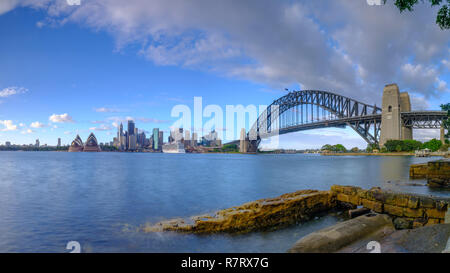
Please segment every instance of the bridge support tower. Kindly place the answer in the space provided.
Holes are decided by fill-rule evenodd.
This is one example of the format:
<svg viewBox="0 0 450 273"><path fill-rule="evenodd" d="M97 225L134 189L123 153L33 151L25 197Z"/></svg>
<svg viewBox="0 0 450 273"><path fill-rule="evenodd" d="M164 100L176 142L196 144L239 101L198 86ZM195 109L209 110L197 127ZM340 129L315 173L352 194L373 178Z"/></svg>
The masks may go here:
<svg viewBox="0 0 450 273"><path fill-rule="evenodd" d="M241 129L240 138L240 143L239 147L240 153L247 153L248 144L248 140L246 136L246 133L245 128L243 128Z"/></svg>
<svg viewBox="0 0 450 273"><path fill-rule="evenodd" d="M391 85L386 85L383 91L382 104L382 116L380 138L380 145L382 146L389 140L408 140L413 138L412 128L404 127L401 117L401 112L411 112L411 106L409 94L405 92L400 93L399 88L397 84L389 84Z"/></svg>

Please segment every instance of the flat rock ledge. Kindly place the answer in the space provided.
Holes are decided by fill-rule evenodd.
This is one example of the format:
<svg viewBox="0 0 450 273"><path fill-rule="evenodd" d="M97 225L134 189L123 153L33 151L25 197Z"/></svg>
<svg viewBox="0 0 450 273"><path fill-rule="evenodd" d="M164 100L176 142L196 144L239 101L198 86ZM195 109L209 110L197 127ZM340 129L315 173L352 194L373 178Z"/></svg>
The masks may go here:
<svg viewBox="0 0 450 273"><path fill-rule="evenodd" d="M423 195L386 191L379 188L374 188L367 190L358 187L333 185L329 191L303 190L292 193L285 194L275 198L262 199L219 211L213 214L207 214L184 219L175 219L163 221L155 224L147 224L140 228L143 232L154 232L171 231L202 234L221 233L242 233L265 230L271 230L306 221L333 210L344 210L361 206L379 214L386 214L390 216L396 229L410 229L439 224L448 223L450 216L448 212L450 205L450 198L440 198Z"/></svg>
<svg viewBox="0 0 450 273"><path fill-rule="evenodd" d="M294 224L300 222L307 221L321 212L328 211L337 206L335 195L330 191L303 190L292 193L284 194L275 198L263 199L247 203L240 206L222 210L217 212L213 215L204 215L192 217L189 219L176 219L160 222L153 225L147 224L141 229L145 232L151 232L172 231L203 234L224 232L233 233L242 233L254 231L271 229Z"/></svg>
<svg viewBox="0 0 450 273"><path fill-rule="evenodd" d="M442 159L444 160L429 161L431 162L420 164L415 164L410 166L410 179L427 179L428 185L434 188L450 188L450 159Z"/></svg>

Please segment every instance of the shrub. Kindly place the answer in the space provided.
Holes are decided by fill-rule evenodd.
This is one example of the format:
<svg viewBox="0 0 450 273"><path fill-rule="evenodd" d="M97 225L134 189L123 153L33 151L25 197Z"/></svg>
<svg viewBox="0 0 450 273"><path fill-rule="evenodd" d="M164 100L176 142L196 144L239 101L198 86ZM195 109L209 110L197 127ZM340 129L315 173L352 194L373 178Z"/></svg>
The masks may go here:
<svg viewBox="0 0 450 273"><path fill-rule="evenodd" d="M438 151L441 147L442 146L442 142L436 139L433 139L429 141L424 143L423 144L422 148L427 148L434 152L434 151Z"/></svg>

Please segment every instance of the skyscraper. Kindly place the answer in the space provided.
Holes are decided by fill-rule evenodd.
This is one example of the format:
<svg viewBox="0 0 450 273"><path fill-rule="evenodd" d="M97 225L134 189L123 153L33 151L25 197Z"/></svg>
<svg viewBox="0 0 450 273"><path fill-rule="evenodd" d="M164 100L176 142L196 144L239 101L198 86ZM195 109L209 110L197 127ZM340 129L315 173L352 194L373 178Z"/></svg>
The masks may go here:
<svg viewBox="0 0 450 273"><path fill-rule="evenodd" d="M153 131L153 148L154 150L158 150L160 149L159 136L159 128L154 128Z"/></svg>
<svg viewBox="0 0 450 273"><path fill-rule="evenodd" d="M118 130L118 137L119 145L119 149L122 150L126 149L127 145L127 143L124 132L123 128L123 124L121 123Z"/></svg>
<svg viewBox="0 0 450 273"><path fill-rule="evenodd" d="M194 132L192 135L191 145L195 147L196 145L197 147L197 143L198 139L197 133Z"/></svg>
<svg viewBox="0 0 450 273"><path fill-rule="evenodd" d="M61 147L61 138L58 138L57 147Z"/></svg>
<svg viewBox="0 0 450 273"><path fill-rule="evenodd" d="M159 135L158 140L160 149L162 149L163 143L164 145L163 135L163 131L159 131Z"/></svg>
<svg viewBox="0 0 450 273"><path fill-rule="evenodd" d="M40 146L40 142L39 139L36 139L36 141L35 146L38 147Z"/></svg>
<svg viewBox="0 0 450 273"><path fill-rule="evenodd" d="M133 120L128 120L128 136L133 135L134 135L135 131L135 124Z"/></svg>

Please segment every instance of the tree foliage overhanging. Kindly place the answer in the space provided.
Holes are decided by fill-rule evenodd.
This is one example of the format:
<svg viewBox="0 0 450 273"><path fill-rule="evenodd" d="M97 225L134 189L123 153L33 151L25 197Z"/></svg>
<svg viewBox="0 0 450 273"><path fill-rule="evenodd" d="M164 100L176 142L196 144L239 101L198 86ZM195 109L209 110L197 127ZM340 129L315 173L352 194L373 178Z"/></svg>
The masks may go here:
<svg viewBox="0 0 450 273"><path fill-rule="evenodd" d="M423 2L427 1L431 3L431 6L439 6L440 8L437 14L436 20L436 24L438 24L441 29L450 29L450 0L421 0L421 2ZM413 11L414 6L419 3L419 0L395 0L395 6L402 12L406 10L411 11ZM387 0L384 0L385 4Z"/></svg>

